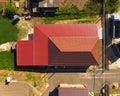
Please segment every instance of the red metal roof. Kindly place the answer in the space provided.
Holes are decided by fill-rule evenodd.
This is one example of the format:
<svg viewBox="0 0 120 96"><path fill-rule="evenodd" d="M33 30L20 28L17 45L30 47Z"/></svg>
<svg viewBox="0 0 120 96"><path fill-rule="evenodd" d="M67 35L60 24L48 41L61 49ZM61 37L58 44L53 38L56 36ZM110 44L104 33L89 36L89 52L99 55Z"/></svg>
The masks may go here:
<svg viewBox="0 0 120 96"><path fill-rule="evenodd" d="M27 65L32 66L33 66L33 41L32 41L28 40L30 41L17 41L17 55L18 53L17 58L17 66L29 66Z"/></svg>
<svg viewBox="0 0 120 96"><path fill-rule="evenodd" d="M84 36L82 37L88 37L86 36L90 37L88 36L93 37L91 36L95 37L99 37L98 36L97 30L98 32L97 25L95 24L37 24L36 23L35 28L38 28L40 32L41 31L44 35L45 33L45 36L50 37L62 37L66 36L64 37L69 36L69 37L72 36L72 37L75 36L82 36L80 37Z"/></svg>
<svg viewBox="0 0 120 96"><path fill-rule="evenodd" d="M58 96L89 96L88 91L88 89L84 88L59 88L58 92Z"/></svg>
<svg viewBox="0 0 120 96"><path fill-rule="evenodd" d="M98 65L99 63L99 46L97 25L95 24L38 24L34 26L34 32L33 47L33 51L31 51L33 55L33 65L36 66L49 66L47 65L54 66L83 66L94 65ZM23 46L30 46L28 45L24 45L23 43ZM25 65L29 66L29 64L27 64ZM19 46L19 42L17 45ZM23 50L22 50L23 52L25 51ZM22 54L21 52L20 56ZM25 63L23 64L24 66L25 64ZM30 65L31 66L32 62ZM28 58L27 60L29 60ZM19 66L19 63L18 64Z"/></svg>
<svg viewBox="0 0 120 96"><path fill-rule="evenodd" d="M33 51L34 49L33 55L34 61L33 61L36 65L41 66L47 66L48 64L48 37L45 36L47 35L42 34L45 32L42 32L37 28L35 26L34 30L34 34L33 47Z"/></svg>
<svg viewBox="0 0 120 96"><path fill-rule="evenodd" d="M95 44L98 40L98 38L94 37L49 37L49 38L57 47L61 52L81 52L82 51L87 52L92 50Z"/></svg>

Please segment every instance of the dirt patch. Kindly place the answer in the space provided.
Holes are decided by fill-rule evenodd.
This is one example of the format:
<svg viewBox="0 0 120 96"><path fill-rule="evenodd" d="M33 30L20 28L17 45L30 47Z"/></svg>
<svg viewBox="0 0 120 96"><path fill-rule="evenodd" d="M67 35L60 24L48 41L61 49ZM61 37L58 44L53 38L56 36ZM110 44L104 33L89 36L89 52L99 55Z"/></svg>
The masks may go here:
<svg viewBox="0 0 120 96"><path fill-rule="evenodd" d="M79 20L61 20L56 22L54 23L56 24L77 24Z"/></svg>
<svg viewBox="0 0 120 96"><path fill-rule="evenodd" d="M21 39L27 39L28 33L31 32L32 28L33 30L33 24L29 21L24 20L20 20L17 25L18 29L19 29L18 38Z"/></svg>
<svg viewBox="0 0 120 96"><path fill-rule="evenodd" d="M14 80L19 81L26 82L33 86L35 88L42 94L46 89L48 85L47 75L45 74L32 72L28 72L16 71L1 70L0 71L0 82L3 82L4 84L4 81L7 76L11 76L13 79Z"/></svg>
<svg viewBox="0 0 120 96"><path fill-rule="evenodd" d="M9 51L11 49L12 45L15 45L15 42L6 42L8 43L1 44L0 47L0 51Z"/></svg>
<svg viewBox="0 0 120 96"><path fill-rule="evenodd" d="M86 17L87 18L78 19L66 20L60 20L55 22L55 24L74 24L87 23L95 23L97 16L96 18L92 18Z"/></svg>

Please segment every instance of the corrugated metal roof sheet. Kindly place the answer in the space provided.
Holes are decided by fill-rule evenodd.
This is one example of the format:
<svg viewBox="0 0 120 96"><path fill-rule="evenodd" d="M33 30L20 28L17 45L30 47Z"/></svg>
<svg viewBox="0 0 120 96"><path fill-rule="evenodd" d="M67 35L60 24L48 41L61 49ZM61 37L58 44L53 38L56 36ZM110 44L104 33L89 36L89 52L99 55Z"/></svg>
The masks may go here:
<svg viewBox="0 0 120 96"><path fill-rule="evenodd" d="M88 37L86 36L91 37L93 36L98 37L98 29L96 24L39 24L34 26L36 27L34 28L37 28L44 34L48 37L59 37L70 36L68 37L73 36L82 36L80 37L84 36L82 37Z"/></svg>
<svg viewBox="0 0 120 96"><path fill-rule="evenodd" d="M18 53L17 58L17 66L33 66L33 41L29 41L31 40L27 41L17 41L17 55Z"/></svg>
<svg viewBox="0 0 120 96"><path fill-rule="evenodd" d="M35 30L34 34L33 47L33 51L34 49L33 54L33 59L34 57L33 61L35 65L36 64L38 66L47 66L48 64L48 37L45 37L47 36L42 33L44 32L42 32L37 28L33 29Z"/></svg>
<svg viewBox="0 0 120 96"><path fill-rule="evenodd" d="M98 39L97 37L77 37L73 36L75 37L49 37L49 38L57 47L61 52L84 52L82 51L87 52L92 51L92 50Z"/></svg>

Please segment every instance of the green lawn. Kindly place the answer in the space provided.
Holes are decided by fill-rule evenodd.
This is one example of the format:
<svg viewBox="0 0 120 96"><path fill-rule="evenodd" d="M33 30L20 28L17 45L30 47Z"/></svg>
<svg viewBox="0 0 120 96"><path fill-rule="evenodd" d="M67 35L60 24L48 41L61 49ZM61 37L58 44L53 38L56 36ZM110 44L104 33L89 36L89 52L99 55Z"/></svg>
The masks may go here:
<svg viewBox="0 0 120 96"><path fill-rule="evenodd" d="M14 69L14 54L9 51L2 51L4 52L0 52L0 69L5 69L10 70Z"/></svg>
<svg viewBox="0 0 120 96"><path fill-rule="evenodd" d="M11 24L12 22L13 21L6 18L0 16L0 44L12 41L16 41L17 39L17 34L19 31L16 26L17 25L13 25Z"/></svg>
<svg viewBox="0 0 120 96"><path fill-rule="evenodd" d="M78 14L56 14L55 16L51 17L45 17L44 20L45 25L46 24L50 24L56 22L54 21L65 20L80 19L84 17L83 16Z"/></svg>

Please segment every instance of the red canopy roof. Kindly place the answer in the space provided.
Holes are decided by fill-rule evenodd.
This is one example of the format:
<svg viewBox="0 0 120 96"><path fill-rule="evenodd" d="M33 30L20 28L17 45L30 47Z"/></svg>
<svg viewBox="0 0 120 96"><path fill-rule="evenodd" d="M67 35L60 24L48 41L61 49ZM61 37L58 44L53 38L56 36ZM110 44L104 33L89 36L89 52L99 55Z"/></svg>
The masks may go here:
<svg viewBox="0 0 120 96"><path fill-rule="evenodd" d="M32 61L33 59L33 63L32 65L41 66L45 66L49 65L54 66L81 66L94 65L98 65L99 63L99 45L97 29L97 25L95 24L55 24L39 24L34 26L34 33L33 46L33 50L30 51L32 55L33 53ZM21 62L19 62L16 64L22 66L26 66L30 65L31 66L31 64L21 64ZM19 43L17 44L18 46L18 50L20 49ZM20 55L23 56L21 52L19 55L19 50L18 52L17 50L19 56ZM26 46L28 45L24 45L22 46ZM27 58L26 56L25 58ZM28 58L27 60L29 60ZM23 51L24 53L24 50Z"/></svg>

